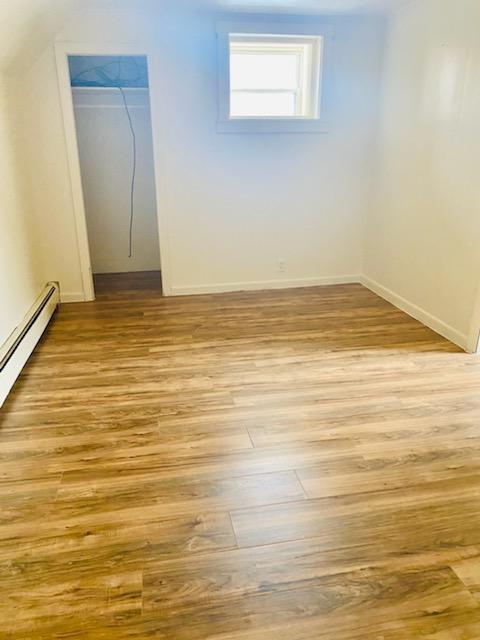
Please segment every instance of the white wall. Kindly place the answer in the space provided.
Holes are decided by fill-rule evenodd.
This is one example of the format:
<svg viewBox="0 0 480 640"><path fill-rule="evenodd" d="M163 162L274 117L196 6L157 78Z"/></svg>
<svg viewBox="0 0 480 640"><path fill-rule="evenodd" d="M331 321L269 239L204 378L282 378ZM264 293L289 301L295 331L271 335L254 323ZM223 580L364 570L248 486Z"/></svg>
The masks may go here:
<svg viewBox="0 0 480 640"><path fill-rule="evenodd" d="M259 135L217 134L216 129L217 106L215 33L213 21L207 19L182 31L180 26L170 31L163 48L167 84L178 88L168 98L169 140L169 189L172 205L170 220L174 286L180 292L226 283L225 288L258 281L262 284L287 281L314 283L325 278L358 275L361 259L360 230L367 203L366 183L371 167L370 160L377 95L377 78L381 33L376 23L352 19L337 20L334 56L335 89L332 128L328 134L269 134ZM277 268L279 259L287 264L285 274L279 274ZM176 82L178 72L185 82Z"/></svg>
<svg viewBox="0 0 480 640"><path fill-rule="evenodd" d="M63 300L83 299L83 289L73 212L73 205L70 178L67 162L63 121L59 98L56 64L53 47L49 47L21 77L22 126L27 142L28 161L24 165L24 171L30 171L30 193L32 209L40 221L37 246L41 256L42 268L47 280L55 280L60 282Z"/></svg>
<svg viewBox="0 0 480 640"><path fill-rule="evenodd" d="M121 94L117 89L73 89L84 196L93 273L107 273L160 270L160 262L151 125L148 90L125 90L136 137L137 153L133 245L133 255L129 259L129 239L132 162L132 137Z"/></svg>
<svg viewBox="0 0 480 640"><path fill-rule="evenodd" d="M46 282L36 259L35 224L31 216L27 197L27 187L22 173L23 159L19 154L23 147L21 133L16 117L20 106L16 100L14 83L0 74L0 259L0 346L4 342L23 318L41 291Z"/></svg>
<svg viewBox="0 0 480 640"><path fill-rule="evenodd" d="M154 107L159 129L161 187L159 197L163 215L168 217L168 243L173 291L177 293L214 289L291 284L306 284L357 276L361 267L361 232L368 203L383 28L377 20L360 18L334 18L336 39L334 57L336 81L332 130L327 134L296 134L254 135L220 134L216 132L217 106L216 39L214 16L196 14L142 15L104 12L78 18L58 36L60 40L89 42L150 42L156 49L154 64L161 87ZM32 151L37 208L62 239L55 247L44 241L47 272L62 280L63 290L73 297L82 290L63 133L52 43L24 78L31 98L31 110L25 125L37 137L38 143ZM278 260L286 263L285 273L278 273Z"/></svg>
<svg viewBox="0 0 480 640"><path fill-rule="evenodd" d="M480 3L476 0L417 0L395 14L388 29L380 149L374 206L367 223L364 267L365 275L384 288L381 292L394 298L436 329L464 346L467 340L480 277L480 181Z"/></svg>

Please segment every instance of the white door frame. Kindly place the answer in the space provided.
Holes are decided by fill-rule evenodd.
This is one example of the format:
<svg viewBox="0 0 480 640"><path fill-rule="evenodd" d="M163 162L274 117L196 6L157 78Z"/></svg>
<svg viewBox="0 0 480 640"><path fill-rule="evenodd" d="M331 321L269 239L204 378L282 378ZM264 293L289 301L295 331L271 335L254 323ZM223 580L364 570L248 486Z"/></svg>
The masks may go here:
<svg viewBox="0 0 480 640"><path fill-rule="evenodd" d="M160 72L156 58L149 47L126 43L119 44L64 42L57 42L55 46L60 97L63 116L74 213L78 248L85 301L93 301L95 297L82 182L78 143L68 57L72 55L99 56L146 56L149 73L149 86L154 156L154 163L160 255L163 295L168 296L172 295L171 284L170 258L166 200L165 191L163 175L159 168L162 155L160 129L158 121L156 105L160 104L161 89L159 85Z"/></svg>
<svg viewBox="0 0 480 640"><path fill-rule="evenodd" d="M473 313L472 318L466 351L470 353L475 353L480 354L480 288L477 297L476 302Z"/></svg>

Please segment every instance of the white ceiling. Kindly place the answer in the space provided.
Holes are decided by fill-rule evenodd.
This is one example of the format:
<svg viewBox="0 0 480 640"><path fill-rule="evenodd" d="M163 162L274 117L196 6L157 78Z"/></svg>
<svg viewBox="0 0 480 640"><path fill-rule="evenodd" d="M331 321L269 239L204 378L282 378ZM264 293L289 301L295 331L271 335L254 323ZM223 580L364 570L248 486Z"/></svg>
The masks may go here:
<svg viewBox="0 0 480 640"><path fill-rule="evenodd" d="M120 7L124 9L128 7L138 9L145 8L153 10L167 4L198 9L210 9L242 11L286 12L297 13L324 14L365 13L386 13L410 0L90 0L91 3L108 8Z"/></svg>
<svg viewBox="0 0 480 640"><path fill-rule="evenodd" d="M362 13L379 12L386 13L405 3L405 0L209 0L210 4L224 9L245 10L284 11L301 13L303 12L325 14Z"/></svg>
<svg viewBox="0 0 480 640"><path fill-rule="evenodd" d="M408 0L173 0L108 0L0 0L0 63L7 64L20 55L24 50L28 50L30 56L41 49L62 27L75 12L88 8L94 8L114 10L116 8L131 8L138 11L144 8L151 10L157 9L167 4L182 5L198 9L209 9L243 11L285 12L318 14L327 13L347 13L388 12Z"/></svg>

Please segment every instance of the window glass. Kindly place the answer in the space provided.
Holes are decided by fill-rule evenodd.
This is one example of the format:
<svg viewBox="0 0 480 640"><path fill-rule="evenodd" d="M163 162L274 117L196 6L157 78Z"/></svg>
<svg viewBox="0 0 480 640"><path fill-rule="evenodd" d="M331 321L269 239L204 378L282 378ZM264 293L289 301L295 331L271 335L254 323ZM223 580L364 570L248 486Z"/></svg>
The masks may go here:
<svg viewBox="0 0 480 640"><path fill-rule="evenodd" d="M297 97L295 92L276 92L274 91L266 93L258 92L245 92L239 91L233 93L231 99L231 115L234 117L294 117L297 111L296 102Z"/></svg>
<svg viewBox="0 0 480 640"><path fill-rule="evenodd" d="M254 89L297 89L299 85L299 54L256 52L258 53L231 53L231 90Z"/></svg>

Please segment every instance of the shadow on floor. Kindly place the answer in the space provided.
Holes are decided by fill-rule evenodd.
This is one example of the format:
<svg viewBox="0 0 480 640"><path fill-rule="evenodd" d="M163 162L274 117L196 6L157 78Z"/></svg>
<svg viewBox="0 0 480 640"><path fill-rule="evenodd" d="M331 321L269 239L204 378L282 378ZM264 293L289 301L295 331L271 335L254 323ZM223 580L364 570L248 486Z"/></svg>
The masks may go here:
<svg viewBox="0 0 480 640"><path fill-rule="evenodd" d="M116 273L100 274L94 274L94 284L96 295L127 291L139 291L154 290L158 292L162 290L161 271L144 271L142 272Z"/></svg>

